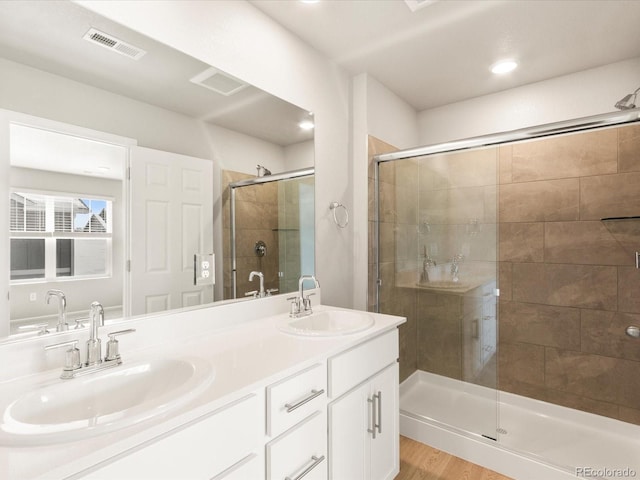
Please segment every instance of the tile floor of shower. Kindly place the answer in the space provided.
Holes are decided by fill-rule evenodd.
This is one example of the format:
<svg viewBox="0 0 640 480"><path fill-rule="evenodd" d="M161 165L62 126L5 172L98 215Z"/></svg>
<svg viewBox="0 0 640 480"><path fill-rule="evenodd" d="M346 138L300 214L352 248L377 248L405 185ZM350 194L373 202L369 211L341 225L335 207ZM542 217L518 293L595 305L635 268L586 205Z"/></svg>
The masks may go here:
<svg viewBox="0 0 640 480"><path fill-rule="evenodd" d="M554 466L573 474L578 474L577 468L612 469L628 469L636 473L630 477L640 476L640 427L616 420L504 392L500 392L484 387L417 370L400 386L400 408L402 413L429 420L471 433L495 438L499 445L509 450ZM622 475L605 476L596 478L621 478Z"/></svg>

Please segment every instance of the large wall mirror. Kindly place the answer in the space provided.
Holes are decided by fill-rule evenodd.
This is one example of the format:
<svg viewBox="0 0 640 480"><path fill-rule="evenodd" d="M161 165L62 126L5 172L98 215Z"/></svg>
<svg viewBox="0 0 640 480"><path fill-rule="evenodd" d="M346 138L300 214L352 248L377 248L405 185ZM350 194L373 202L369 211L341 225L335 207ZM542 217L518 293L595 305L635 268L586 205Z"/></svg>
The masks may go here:
<svg viewBox="0 0 640 480"><path fill-rule="evenodd" d="M10 165L8 178L1 180L2 206L9 214L5 230L10 246L9 271L4 272L9 286L9 318L0 325L0 337L20 338L55 333L60 320L61 291L65 300L65 320L71 329L82 325L92 301L102 302L108 320L249 297L262 286L272 294L284 294L295 289L297 276L313 273L313 222L314 173L313 115L202 62L101 17L69 1L0 1L0 126L9 141L0 147L0 161ZM231 190L235 189L235 216L231 216ZM243 224L231 225L232 217Z"/></svg>

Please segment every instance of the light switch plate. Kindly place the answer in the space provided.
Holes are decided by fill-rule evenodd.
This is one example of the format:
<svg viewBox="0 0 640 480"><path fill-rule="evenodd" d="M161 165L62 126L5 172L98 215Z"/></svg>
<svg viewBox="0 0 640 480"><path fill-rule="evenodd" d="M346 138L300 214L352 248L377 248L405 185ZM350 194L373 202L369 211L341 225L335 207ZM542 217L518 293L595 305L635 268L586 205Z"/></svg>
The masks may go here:
<svg viewBox="0 0 640 480"><path fill-rule="evenodd" d="M211 285L215 284L215 267L214 254L194 254L194 285Z"/></svg>

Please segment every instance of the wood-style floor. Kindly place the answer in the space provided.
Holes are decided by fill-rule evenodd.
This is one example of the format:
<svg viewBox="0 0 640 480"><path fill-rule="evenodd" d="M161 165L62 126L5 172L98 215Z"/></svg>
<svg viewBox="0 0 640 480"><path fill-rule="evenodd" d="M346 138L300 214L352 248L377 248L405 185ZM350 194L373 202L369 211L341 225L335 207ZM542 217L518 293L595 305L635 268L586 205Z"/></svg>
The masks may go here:
<svg viewBox="0 0 640 480"><path fill-rule="evenodd" d="M394 480L512 480L510 478L443 452L405 437L400 436L400 472Z"/></svg>

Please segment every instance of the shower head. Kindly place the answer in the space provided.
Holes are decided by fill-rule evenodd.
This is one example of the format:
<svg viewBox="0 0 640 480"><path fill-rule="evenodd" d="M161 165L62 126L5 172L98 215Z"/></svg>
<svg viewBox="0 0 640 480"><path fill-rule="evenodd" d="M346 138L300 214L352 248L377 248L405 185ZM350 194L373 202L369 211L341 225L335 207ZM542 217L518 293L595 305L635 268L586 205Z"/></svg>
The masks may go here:
<svg viewBox="0 0 640 480"><path fill-rule="evenodd" d="M622 110L634 109L636 107L635 103L637 95L640 90L638 87L632 94L628 94L625 96L615 104L615 108Z"/></svg>
<svg viewBox="0 0 640 480"><path fill-rule="evenodd" d="M257 177L261 177L269 175L273 174L272 173L270 170L263 166L259 165L257 165Z"/></svg>

